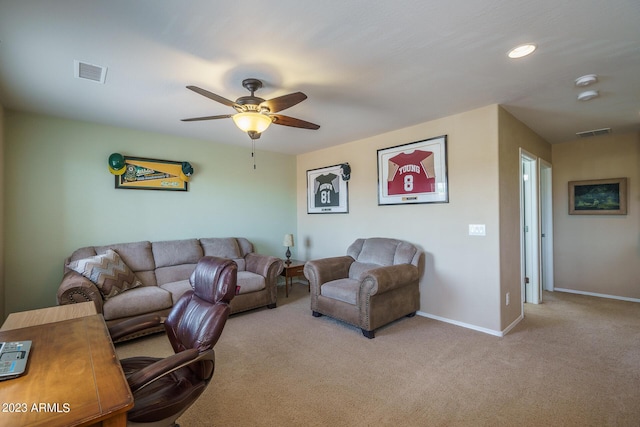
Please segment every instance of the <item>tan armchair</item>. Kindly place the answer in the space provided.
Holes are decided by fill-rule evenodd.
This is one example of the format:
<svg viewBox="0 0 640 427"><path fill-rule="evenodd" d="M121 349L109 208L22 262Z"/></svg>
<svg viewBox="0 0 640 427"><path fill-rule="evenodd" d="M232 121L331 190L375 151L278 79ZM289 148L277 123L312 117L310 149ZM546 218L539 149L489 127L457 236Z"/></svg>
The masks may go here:
<svg viewBox="0 0 640 427"><path fill-rule="evenodd" d="M404 316L412 317L419 308L419 271L418 264L422 253L412 244L399 240L387 238L356 239L347 250L347 255L310 261L305 264L304 273L310 284L312 315L316 317L326 315L361 328L363 335L369 338L374 338L376 329Z"/></svg>

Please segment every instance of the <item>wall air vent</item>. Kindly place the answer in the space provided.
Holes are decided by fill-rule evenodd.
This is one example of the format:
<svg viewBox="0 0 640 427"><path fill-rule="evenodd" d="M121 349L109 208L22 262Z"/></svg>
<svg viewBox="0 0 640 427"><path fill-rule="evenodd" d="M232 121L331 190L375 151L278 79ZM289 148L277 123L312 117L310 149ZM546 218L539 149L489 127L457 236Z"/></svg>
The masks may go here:
<svg viewBox="0 0 640 427"><path fill-rule="evenodd" d="M597 136L611 134L611 128L603 128L601 129L591 130L579 132L576 133L577 136L583 138Z"/></svg>
<svg viewBox="0 0 640 427"><path fill-rule="evenodd" d="M107 67L104 67L75 60L74 63L74 77L81 79L88 80L104 84L106 79Z"/></svg>

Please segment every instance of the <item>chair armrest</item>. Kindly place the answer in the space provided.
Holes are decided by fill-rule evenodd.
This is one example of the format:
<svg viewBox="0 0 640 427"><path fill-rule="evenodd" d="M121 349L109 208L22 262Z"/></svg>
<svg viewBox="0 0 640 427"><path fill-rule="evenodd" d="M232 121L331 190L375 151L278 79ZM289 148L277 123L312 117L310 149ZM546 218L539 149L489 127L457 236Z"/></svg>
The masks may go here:
<svg viewBox="0 0 640 427"><path fill-rule="evenodd" d="M351 265L355 260L350 256L339 256L309 261L306 263L304 269L304 275L310 281L311 290L317 289L319 294L319 288L325 283L335 280L349 277L349 269Z"/></svg>
<svg viewBox="0 0 640 427"><path fill-rule="evenodd" d="M275 282L276 278L282 271L284 267L283 262L281 259L271 256L263 255L255 253L248 253L245 257L246 267L245 265L246 270L262 276L266 278L267 282Z"/></svg>
<svg viewBox="0 0 640 427"><path fill-rule="evenodd" d="M419 271L416 266L409 264L401 264L397 265L376 268L368 271L361 281L361 288L367 294L371 295L380 294L404 286L413 282L418 282L419 278Z"/></svg>
<svg viewBox="0 0 640 427"><path fill-rule="evenodd" d="M103 312L103 305L104 301L102 295L93 282L75 271L71 270L64 275L61 283L57 292L57 300L59 305L69 304L94 301L98 315Z"/></svg>
<svg viewBox="0 0 640 427"><path fill-rule="evenodd" d="M127 378L128 384L133 394L134 393L168 374L173 372L196 361L207 359L214 360L214 350L210 349L200 354L197 349L188 349L159 360L136 372Z"/></svg>
<svg viewBox="0 0 640 427"><path fill-rule="evenodd" d="M122 321L109 327L109 334L114 342L125 336L150 328L160 325L164 323L164 319L158 315L152 314L146 314Z"/></svg>

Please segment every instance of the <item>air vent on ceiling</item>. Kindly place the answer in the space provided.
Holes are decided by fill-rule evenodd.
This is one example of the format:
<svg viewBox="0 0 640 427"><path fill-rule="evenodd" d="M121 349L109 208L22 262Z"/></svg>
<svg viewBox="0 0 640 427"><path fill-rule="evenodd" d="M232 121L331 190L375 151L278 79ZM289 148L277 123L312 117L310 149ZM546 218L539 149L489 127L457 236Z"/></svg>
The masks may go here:
<svg viewBox="0 0 640 427"><path fill-rule="evenodd" d="M77 78L88 80L104 84L106 78L107 68L100 66L79 61L75 60L74 63L74 76Z"/></svg>
<svg viewBox="0 0 640 427"><path fill-rule="evenodd" d="M611 128L603 128L601 129L591 130L579 132L576 133L576 135L582 138L589 137L604 135L610 134L611 132Z"/></svg>

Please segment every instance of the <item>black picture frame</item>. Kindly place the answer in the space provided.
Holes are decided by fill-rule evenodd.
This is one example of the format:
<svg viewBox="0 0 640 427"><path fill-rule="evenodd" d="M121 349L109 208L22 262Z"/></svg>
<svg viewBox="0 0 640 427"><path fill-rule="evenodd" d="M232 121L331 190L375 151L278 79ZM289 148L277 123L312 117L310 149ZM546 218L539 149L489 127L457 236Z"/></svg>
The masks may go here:
<svg viewBox="0 0 640 427"><path fill-rule="evenodd" d="M418 204L423 203L449 203L449 197L447 166L447 135L442 135L437 137L377 150L378 168L378 205Z"/></svg>
<svg viewBox="0 0 640 427"><path fill-rule="evenodd" d="M307 214L324 214L349 213L348 200L348 183L343 179L342 172L342 164L307 170Z"/></svg>

